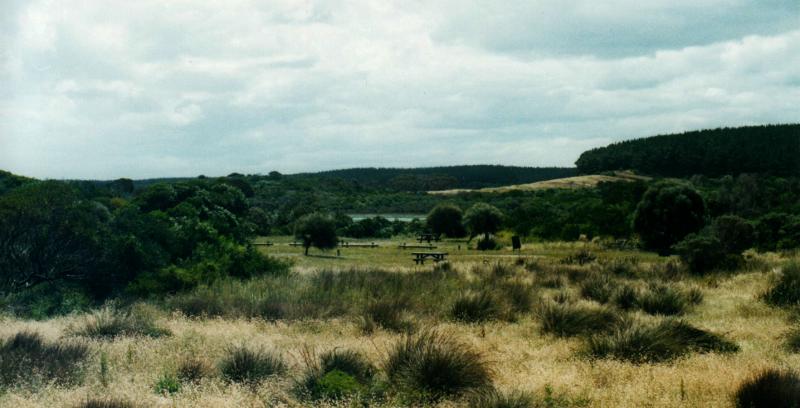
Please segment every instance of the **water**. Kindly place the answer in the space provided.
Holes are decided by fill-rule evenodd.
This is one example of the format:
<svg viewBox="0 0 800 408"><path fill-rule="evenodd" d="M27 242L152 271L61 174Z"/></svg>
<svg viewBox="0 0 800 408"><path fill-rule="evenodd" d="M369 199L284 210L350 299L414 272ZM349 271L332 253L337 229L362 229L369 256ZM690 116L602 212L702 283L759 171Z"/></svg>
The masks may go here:
<svg viewBox="0 0 800 408"><path fill-rule="evenodd" d="M392 221L410 222L414 219L424 220L427 216L423 214L400 214L392 213L390 214L347 214L355 221L359 221L368 218L373 218L377 216L380 216L389 220Z"/></svg>

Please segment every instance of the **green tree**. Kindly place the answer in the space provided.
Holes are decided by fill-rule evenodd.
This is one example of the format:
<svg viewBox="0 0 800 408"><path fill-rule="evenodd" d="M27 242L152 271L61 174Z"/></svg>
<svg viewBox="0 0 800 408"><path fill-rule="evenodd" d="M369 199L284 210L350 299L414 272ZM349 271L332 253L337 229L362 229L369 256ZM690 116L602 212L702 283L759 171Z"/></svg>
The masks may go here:
<svg viewBox="0 0 800 408"><path fill-rule="evenodd" d="M487 243L490 238L490 234L496 233L502 226L503 214L500 210L493 206L485 203L476 203L466 212L464 218L466 226L470 234L470 239L484 233L484 239Z"/></svg>
<svg viewBox="0 0 800 408"><path fill-rule="evenodd" d="M740 254L745 250L752 246L755 240L754 228L749 222L742 218L734 215L724 215L714 220L713 225L713 233L720 241L726 253L731 254Z"/></svg>
<svg viewBox="0 0 800 408"><path fill-rule="evenodd" d="M312 213L300 218L297 222L295 229L295 237L300 240L305 250L305 255L308 255L309 248L313 246L319 249L324 250L335 248L338 242L338 238L336 232L336 225L333 219L320 213Z"/></svg>
<svg viewBox="0 0 800 408"><path fill-rule="evenodd" d="M660 183L653 186L646 192L637 207L634 215L633 226L634 231L639 234L646 248L654 250L663 255L668 254L671 247L689 234L699 231L705 224L706 207L703 199L697 191L687 185L679 184Z"/></svg>
<svg viewBox="0 0 800 408"><path fill-rule="evenodd" d="M458 206L451 204L439 204L428 214L426 222L429 229L436 234L443 234L449 237L463 237L466 233L463 223L463 212Z"/></svg>

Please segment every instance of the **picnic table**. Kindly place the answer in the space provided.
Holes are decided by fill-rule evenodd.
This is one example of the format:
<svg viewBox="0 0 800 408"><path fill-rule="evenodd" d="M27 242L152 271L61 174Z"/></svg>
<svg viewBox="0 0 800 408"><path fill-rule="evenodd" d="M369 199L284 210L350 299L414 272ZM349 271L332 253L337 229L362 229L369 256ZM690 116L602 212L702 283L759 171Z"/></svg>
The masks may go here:
<svg viewBox="0 0 800 408"><path fill-rule="evenodd" d="M426 233L422 233L417 236L417 241L421 243L421 242L426 241L430 244L432 240L433 241L439 242L442 235L438 234Z"/></svg>
<svg viewBox="0 0 800 408"><path fill-rule="evenodd" d="M436 249L437 247L433 245L429 244L425 245L410 245L405 242L398 246L398 248L403 249Z"/></svg>
<svg viewBox="0 0 800 408"><path fill-rule="evenodd" d="M433 261L437 263L441 261L445 261L448 253L444 252L414 252L412 253L415 257L414 260L417 265L424 264L425 260L429 258L433 260Z"/></svg>
<svg viewBox="0 0 800 408"><path fill-rule="evenodd" d="M259 242L255 242L251 244L255 246L272 246L275 245L271 242L262 242L264 243Z"/></svg>

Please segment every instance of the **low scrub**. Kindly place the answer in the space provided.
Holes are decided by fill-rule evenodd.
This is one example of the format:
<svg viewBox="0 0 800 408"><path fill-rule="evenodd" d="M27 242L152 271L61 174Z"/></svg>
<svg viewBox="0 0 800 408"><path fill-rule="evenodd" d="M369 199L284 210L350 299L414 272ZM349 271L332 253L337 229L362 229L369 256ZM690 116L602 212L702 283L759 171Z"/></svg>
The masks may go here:
<svg viewBox="0 0 800 408"><path fill-rule="evenodd" d="M450 335L435 331L426 331L414 336L409 336L395 345L390 351L388 359L384 367L391 385L410 397L425 400L437 400L441 398L489 389L492 385L493 374L482 354L459 342Z"/></svg>
<svg viewBox="0 0 800 408"><path fill-rule="evenodd" d="M588 299L594 300L600 303L607 303L613 295L618 285L609 275L603 274L593 274L581 283L580 288L581 296Z"/></svg>
<svg viewBox="0 0 800 408"><path fill-rule="evenodd" d="M270 377L283 374L287 371L287 367L280 355L260 349L254 349L243 346L239 346L229 350L227 355L220 364L219 370L225 380L238 383L256 384Z"/></svg>
<svg viewBox="0 0 800 408"><path fill-rule="evenodd" d="M168 373L164 373L157 381L154 388L156 393L167 396L171 394L177 393L181 388L181 384L178 378L174 375Z"/></svg>
<svg viewBox="0 0 800 408"><path fill-rule="evenodd" d="M317 360L310 354L306 354L308 370L300 384L301 391L303 395L315 400L322 399L337 399L352 396L363 393L367 390L373 381L376 371L375 367L360 353L349 350L333 350L322 355Z"/></svg>
<svg viewBox="0 0 800 408"><path fill-rule="evenodd" d="M794 353L800 353L800 328L795 328L786 335L787 339L786 344L788 350Z"/></svg>
<svg viewBox="0 0 800 408"><path fill-rule="evenodd" d="M667 361L694 352L702 353L711 352L735 352L740 349L737 345L715 334L694 327L682 321L676 320L665 320L657 324L634 324L609 335L590 337L588 345L588 354L593 357L600 358L611 358L635 363L658 362Z"/></svg>
<svg viewBox="0 0 800 408"><path fill-rule="evenodd" d="M562 264L575 265L584 265L592 263L597 260L597 256L591 252L585 249L582 249L577 252L568 256L560 261Z"/></svg>
<svg viewBox="0 0 800 408"><path fill-rule="evenodd" d="M502 306L497 298L487 291L482 291L476 294L469 294L459 297L454 303L450 311L451 317L459 321L470 323L478 323L499 318L503 312Z"/></svg>
<svg viewBox="0 0 800 408"><path fill-rule="evenodd" d="M125 311L110 307L104 308L89 317L83 327L71 330L72 334L95 338L111 338L123 336L137 336L160 337L172 334L168 329L162 327L157 324L158 315L154 307L143 304L137 304Z"/></svg>
<svg viewBox="0 0 800 408"><path fill-rule="evenodd" d="M800 262L795 261L784 266L781 274L777 282L764 294L764 300L771 305L780 306L794 306L800 304Z"/></svg>
<svg viewBox="0 0 800 408"><path fill-rule="evenodd" d="M653 284L637 298L636 304L640 309L649 314L671 316L684 314L692 305L689 295L673 286L661 284Z"/></svg>
<svg viewBox="0 0 800 408"><path fill-rule="evenodd" d="M377 327L394 332L409 332L413 331L413 324L404 318L407 302L402 299L388 299L386 300L376 300L367 305L363 314L363 328L365 333L372 333Z"/></svg>
<svg viewBox="0 0 800 408"><path fill-rule="evenodd" d="M739 385L737 390L734 395L734 403L737 408L795 408L800 407L800 377L797 373L789 371L783 371L771 369L761 372Z"/></svg>
<svg viewBox="0 0 800 408"><path fill-rule="evenodd" d="M124 400L120 399L102 398L90 398L74 407L77 408L136 408L136 405L134 403Z"/></svg>
<svg viewBox="0 0 800 408"><path fill-rule="evenodd" d="M67 386L78 384L82 380L84 371L84 363L90 353L89 349L86 345L79 343L48 343L38 333L23 331L0 342L0 389L8 387L25 385L36 387L49 383Z"/></svg>
<svg viewBox="0 0 800 408"><path fill-rule="evenodd" d="M503 297L508 303L512 312L517 313L527 313L531 311L533 306L535 297L533 289L529 284L516 280L505 282L498 287L499 295Z"/></svg>
<svg viewBox="0 0 800 408"><path fill-rule="evenodd" d="M624 318L618 313L608 308L592 308L585 306L565 304L545 303L539 309L539 317L541 321L541 330L545 333L549 333L561 337L569 337L594 334L612 331L624 325Z"/></svg>
<svg viewBox="0 0 800 408"><path fill-rule="evenodd" d="M196 357L187 357L179 362L177 369L177 377L181 382L196 383L201 381L202 379L210 377L214 375L214 368L206 360Z"/></svg>
<svg viewBox="0 0 800 408"><path fill-rule="evenodd" d="M493 390L489 392L479 393L469 400L469 408L535 408L539 405L533 395L523 392L503 393Z"/></svg>

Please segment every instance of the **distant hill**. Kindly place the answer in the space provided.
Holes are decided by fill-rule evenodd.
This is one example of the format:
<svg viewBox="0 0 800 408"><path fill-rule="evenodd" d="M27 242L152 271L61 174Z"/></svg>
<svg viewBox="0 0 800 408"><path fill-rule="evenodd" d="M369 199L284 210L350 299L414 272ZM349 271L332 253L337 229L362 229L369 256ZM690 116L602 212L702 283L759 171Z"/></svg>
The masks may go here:
<svg viewBox="0 0 800 408"><path fill-rule="evenodd" d="M590 188L595 187L602 182L621 182L644 181L649 180L649 177L639 176L629 172L616 172L608 175L587 175L556 179L524 184L509 185L507 186L476 189L457 189L430 191L427 193L437 195L455 195L465 193L504 193L512 191L532 191L537 190L560 189Z"/></svg>
<svg viewBox="0 0 800 408"><path fill-rule="evenodd" d="M576 176L578 171L574 168L545 167L547 168L492 165L465 165L456 166L417 168L357 168L297 174L288 177L307 177L336 178L356 182L366 187L383 188L405 191L420 191L454 189L458 188L471 189L526 183Z"/></svg>
<svg viewBox="0 0 800 408"><path fill-rule="evenodd" d="M575 164L581 174L595 174L609 171L632 170L636 173L670 177L686 177L694 175L705 175L711 177L749 173L759 173L788 176L800 174L800 124L755 126L694 131L677 134L663 135L615 143L605 147L593 149L583 153Z"/></svg>

